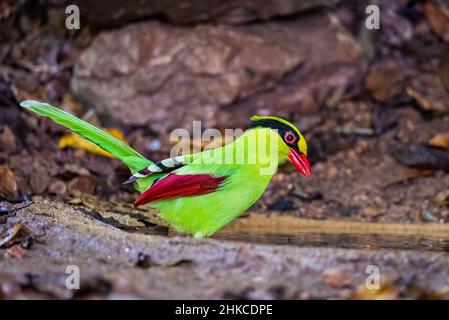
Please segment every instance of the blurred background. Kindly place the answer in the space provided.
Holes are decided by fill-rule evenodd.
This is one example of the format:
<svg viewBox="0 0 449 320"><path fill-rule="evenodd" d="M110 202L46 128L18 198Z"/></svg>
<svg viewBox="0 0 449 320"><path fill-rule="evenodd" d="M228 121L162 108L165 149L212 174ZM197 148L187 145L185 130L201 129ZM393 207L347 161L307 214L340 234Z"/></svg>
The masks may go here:
<svg viewBox="0 0 449 320"><path fill-rule="evenodd" d="M14 173L18 188L12 194L48 194L63 197L80 192L109 198L126 197L120 184L128 174L118 163L94 155L75 147L63 151L78 141L64 140L58 145L58 138L64 134L64 128L20 111L16 102L26 99L47 101L103 127L118 129L132 146L153 160L167 158L171 145L169 135L174 128L192 129L192 120L201 120L203 128L246 128L251 114L276 115L293 121L307 136L314 175L305 180L287 166L275 177L270 189L257 207L261 209L294 210L297 215L318 218L349 216L359 220L418 221L446 221L449 210L440 206L448 197L449 143L449 86L449 6L443 1L225 1L129 1L125 7L118 1L50 1L2 1L0 7L1 35L0 68L1 76L0 161ZM80 29L67 30L65 8L74 2L80 9ZM368 30L365 25L371 15L364 12L370 3L379 7L380 29Z"/></svg>
<svg viewBox="0 0 449 320"><path fill-rule="evenodd" d="M86 205L99 210L97 202L130 203L137 197L132 188L120 185L128 176L127 169L51 122L20 110L18 102L29 99L49 102L110 131L152 160L166 159L173 144L168 137L175 128L191 129L193 120L201 120L203 129L247 128L250 115L276 115L294 122L308 139L313 175L305 179L290 165L282 166L264 196L251 210L259 215L276 214L303 218L398 223L448 223L449 214L449 3L445 1L382 0L374 1L322 0L230 0L191 1L155 0L102 1L98 0L1 0L0 5L0 198L0 208L5 213L31 198ZM80 9L79 29L68 29L66 7L74 3ZM379 9L379 29L368 28L373 12L365 12L370 4ZM126 231L149 233L127 226L100 215L97 219Z"/></svg>

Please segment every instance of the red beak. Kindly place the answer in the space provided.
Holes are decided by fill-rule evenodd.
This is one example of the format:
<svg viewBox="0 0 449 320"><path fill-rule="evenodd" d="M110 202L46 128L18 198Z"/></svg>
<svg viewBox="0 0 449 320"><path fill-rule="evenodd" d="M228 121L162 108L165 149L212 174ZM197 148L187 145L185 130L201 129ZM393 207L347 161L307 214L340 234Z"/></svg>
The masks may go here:
<svg viewBox="0 0 449 320"><path fill-rule="evenodd" d="M295 150L291 148L290 147L290 152L288 155L290 159L296 168L305 176L310 176L311 174L311 168L308 160L306 155L301 153L299 153Z"/></svg>

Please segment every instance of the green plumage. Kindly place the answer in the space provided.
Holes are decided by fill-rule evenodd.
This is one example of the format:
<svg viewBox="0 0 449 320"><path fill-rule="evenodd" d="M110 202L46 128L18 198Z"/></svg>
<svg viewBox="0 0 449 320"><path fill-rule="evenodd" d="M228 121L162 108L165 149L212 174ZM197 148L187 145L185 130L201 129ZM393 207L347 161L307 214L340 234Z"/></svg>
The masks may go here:
<svg viewBox="0 0 449 320"><path fill-rule="evenodd" d="M150 165L152 162L124 143L111 135L87 122L76 117L62 110L45 103L43 103L31 100L26 100L21 103L21 106L42 116L50 118L55 122L63 126L93 143L122 161L126 165L127 165L131 172L134 173L143 167ZM145 190L154 179L152 177L145 180L140 180L137 187L139 191Z"/></svg>
<svg viewBox="0 0 449 320"><path fill-rule="evenodd" d="M21 103L21 106L38 114L49 118L95 144L119 159L128 166L136 178L135 186L141 193L151 188L156 179L162 180L170 174L183 175L203 175L212 177L225 177L224 182L213 192L201 195L167 198L148 204L158 210L159 214L177 230L191 234L198 238L210 236L249 208L262 195L276 171L279 162L288 159L292 147L306 156L307 146L303 137L296 127L284 120L274 117L257 117L252 119L268 123L270 127L256 127L248 130L234 142L223 147L180 158L183 164L170 172L152 172L148 175L138 174L145 168L157 168L157 164L152 162L124 143L118 140L102 130L57 108L45 103L28 100ZM287 128L289 134L294 132L298 140L293 147L286 144L278 130L273 130L273 125ZM166 163L174 163L168 159Z"/></svg>
<svg viewBox="0 0 449 320"><path fill-rule="evenodd" d="M217 177L227 177L222 187L215 192L195 197L186 197L166 200L150 204L150 206L157 209L165 219L171 223L177 230L192 234L197 238L207 237L213 234L245 211L258 200L265 190L277 169L278 161L286 159L276 159L267 154L254 157L253 161L248 161L252 152L257 152L257 150L252 150L249 146L257 145L259 141L265 146L271 140L277 140L279 136L275 133L271 134L266 132L267 130L257 128L246 132L234 142L223 147L203 152L194 157L189 165L176 170L176 174L207 174ZM233 159L226 160L226 155L233 155Z"/></svg>

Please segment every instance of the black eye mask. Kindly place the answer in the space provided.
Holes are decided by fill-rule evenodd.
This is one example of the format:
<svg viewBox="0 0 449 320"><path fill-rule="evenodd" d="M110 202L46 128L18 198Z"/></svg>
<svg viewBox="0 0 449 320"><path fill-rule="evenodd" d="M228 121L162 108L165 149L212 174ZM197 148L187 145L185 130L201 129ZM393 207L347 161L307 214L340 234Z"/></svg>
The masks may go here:
<svg viewBox="0 0 449 320"><path fill-rule="evenodd" d="M282 122L272 119L262 119L256 120L251 122L249 128L254 128L259 127L268 128L276 130L283 140L289 147L293 148L298 151L298 144L300 137L297 132L288 125Z"/></svg>

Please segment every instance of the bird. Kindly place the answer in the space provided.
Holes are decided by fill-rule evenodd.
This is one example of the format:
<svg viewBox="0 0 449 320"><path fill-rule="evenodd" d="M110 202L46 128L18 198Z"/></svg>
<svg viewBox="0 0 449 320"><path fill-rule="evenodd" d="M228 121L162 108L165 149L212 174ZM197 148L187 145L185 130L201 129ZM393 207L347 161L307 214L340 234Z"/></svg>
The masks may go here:
<svg viewBox="0 0 449 320"><path fill-rule="evenodd" d="M263 195L271 179L276 172L280 163L289 161L305 176L311 176L311 167L307 157L307 142L297 127L287 120L274 116L253 116L247 129L234 141L221 147L191 154L175 156L155 162L149 160L128 145L89 123L49 104L31 100L21 101L21 107L50 119L91 142L120 160L131 170L131 176L124 184L132 183L140 194L133 204L134 208L144 205L155 208L160 217L170 224L176 231L191 235L195 238L205 238L211 236L247 210Z"/></svg>

